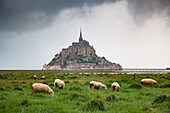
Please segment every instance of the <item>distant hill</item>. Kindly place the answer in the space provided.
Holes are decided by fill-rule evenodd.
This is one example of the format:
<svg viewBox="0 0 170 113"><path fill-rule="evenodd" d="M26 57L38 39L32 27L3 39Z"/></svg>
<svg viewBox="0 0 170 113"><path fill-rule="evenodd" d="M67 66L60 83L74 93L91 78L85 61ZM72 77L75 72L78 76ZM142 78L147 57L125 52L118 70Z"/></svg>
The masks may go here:
<svg viewBox="0 0 170 113"><path fill-rule="evenodd" d="M122 69L122 66L118 64L108 61L105 57L101 57L97 56L95 49L90 45L88 41L84 40L83 39L81 29L80 32L79 42L73 42L72 45L67 48L63 48L61 52L60 53L55 55L51 62L49 62L46 66L46 63L43 67L43 70L63 70L61 69L70 70L95 70L116 69Z"/></svg>

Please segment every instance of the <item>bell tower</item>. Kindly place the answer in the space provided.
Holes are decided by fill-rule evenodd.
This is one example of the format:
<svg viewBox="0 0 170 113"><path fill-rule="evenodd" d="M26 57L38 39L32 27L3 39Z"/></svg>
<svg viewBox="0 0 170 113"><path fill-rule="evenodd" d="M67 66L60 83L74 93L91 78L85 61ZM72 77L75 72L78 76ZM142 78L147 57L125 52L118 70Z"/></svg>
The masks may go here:
<svg viewBox="0 0 170 113"><path fill-rule="evenodd" d="M80 29L80 33L79 42L82 41L83 41L81 28Z"/></svg>

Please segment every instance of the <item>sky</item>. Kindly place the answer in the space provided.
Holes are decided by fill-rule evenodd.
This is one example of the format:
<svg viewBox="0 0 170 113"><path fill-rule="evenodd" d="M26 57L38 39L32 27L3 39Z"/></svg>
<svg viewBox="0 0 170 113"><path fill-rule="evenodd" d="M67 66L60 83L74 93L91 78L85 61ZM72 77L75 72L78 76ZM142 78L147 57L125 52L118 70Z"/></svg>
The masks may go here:
<svg viewBox="0 0 170 113"><path fill-rule="evenodd" d="M61 52L62 48L66 48L72 44L72 42L78 42L80 29L82 27L83 39L88 41L95 49L98 56L104 56L111 62L119 63L124 68L163 68L170 67L170 0L0 0L0 69L42 69L42 65L49 63L56 54Z"/></svg>

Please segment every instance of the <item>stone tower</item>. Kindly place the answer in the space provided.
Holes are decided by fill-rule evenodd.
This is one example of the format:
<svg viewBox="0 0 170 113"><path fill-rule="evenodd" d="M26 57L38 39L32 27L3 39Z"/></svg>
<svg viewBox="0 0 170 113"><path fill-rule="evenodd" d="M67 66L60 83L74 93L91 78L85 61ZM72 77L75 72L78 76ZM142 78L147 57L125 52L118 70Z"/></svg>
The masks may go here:
<svg viewBox="0 0 170 113"><path fill-rule="evenodd" d="M80 33L79 42L83 41L82 34L82 32L80 28Z"/></svg>

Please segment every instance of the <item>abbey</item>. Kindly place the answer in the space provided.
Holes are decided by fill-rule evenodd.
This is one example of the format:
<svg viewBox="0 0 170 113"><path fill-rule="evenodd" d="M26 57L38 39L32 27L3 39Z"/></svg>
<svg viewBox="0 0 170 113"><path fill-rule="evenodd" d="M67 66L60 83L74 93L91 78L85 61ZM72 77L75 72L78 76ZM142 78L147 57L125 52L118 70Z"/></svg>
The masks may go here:
<svg viewBox="0 0 170 113"><path fill-rule="evenodd" d="M76 54L85 56L89 57L96 54L95 51L92 46L90 46L88 41L83 40L82 36L82 32L80 30L80 33L79 42L73 42L71 47L70 45L69 48L66 48L62 49L62 56L65 57L70 56L68 55L73 55L74 56Z"/></svg>
<svg viewBox="0 0 170 113"><path fill-rule="evenodd" d="M60 53L55 55L55 56L49 64L43 66L43 70L63 70L61 69L70 70L97 70L114 69L121 69L122 67L118 64L111 62L110 62L104 57L98 57L94 48L90 45L88 41L84 40L83 39L81 29L80 32L79 42L73 42L72 45L67 48L63 48L61 52Z"/></svg>

